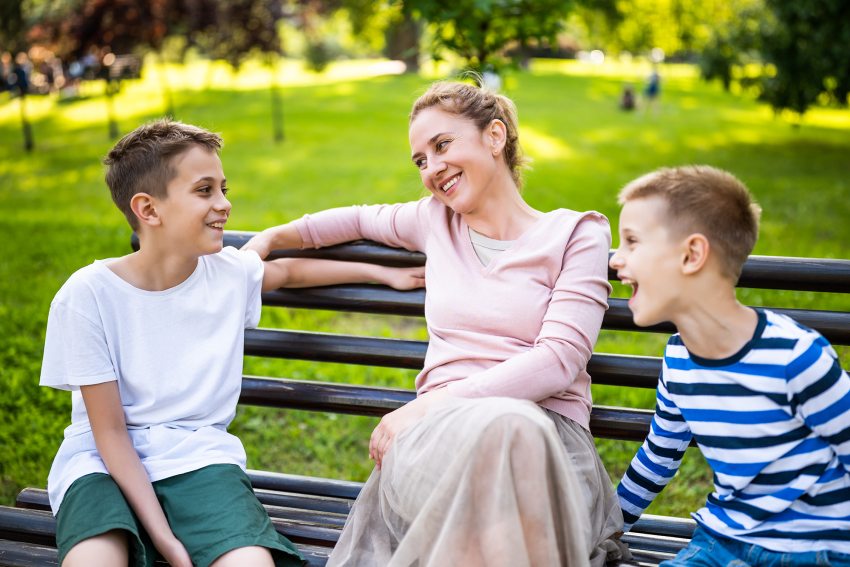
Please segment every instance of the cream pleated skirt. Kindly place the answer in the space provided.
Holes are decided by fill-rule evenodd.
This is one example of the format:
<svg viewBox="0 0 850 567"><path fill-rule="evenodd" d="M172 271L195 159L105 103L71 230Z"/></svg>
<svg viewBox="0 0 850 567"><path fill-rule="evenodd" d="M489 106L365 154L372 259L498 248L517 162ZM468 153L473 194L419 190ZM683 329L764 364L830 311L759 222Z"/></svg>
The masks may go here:
<svg viewBox="0 0 850 567"><path fill-rule="evenodd" d="M622 530L623 518L609 478L599 458L590 433L569 419L529 402L506 398L459 399L428 413L423 419L397 436L380 469L374 470L354 506L327 566L432 567L513 567L602 566L608 560L629 558L628 550L613 536Z"/></svg>

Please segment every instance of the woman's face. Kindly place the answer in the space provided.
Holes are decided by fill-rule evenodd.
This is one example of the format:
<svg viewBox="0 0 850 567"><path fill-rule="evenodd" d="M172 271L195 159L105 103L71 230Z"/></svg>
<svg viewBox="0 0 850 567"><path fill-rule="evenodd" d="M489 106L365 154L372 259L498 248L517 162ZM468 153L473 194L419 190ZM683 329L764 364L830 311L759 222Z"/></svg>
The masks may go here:
<svg viewBox="0 0 850 567"><path fill-rule="evenodd" d="M501 175L510 175L502 160L501 153L503 143L499 138L498 132L494 135L490 128L480 131L474 123L467 119L444 111L434 106L420 112L411 124L409 133L413 164L419 169L423 185L439 200L459 214L474 213L480 206L494 180Z"/></svg>

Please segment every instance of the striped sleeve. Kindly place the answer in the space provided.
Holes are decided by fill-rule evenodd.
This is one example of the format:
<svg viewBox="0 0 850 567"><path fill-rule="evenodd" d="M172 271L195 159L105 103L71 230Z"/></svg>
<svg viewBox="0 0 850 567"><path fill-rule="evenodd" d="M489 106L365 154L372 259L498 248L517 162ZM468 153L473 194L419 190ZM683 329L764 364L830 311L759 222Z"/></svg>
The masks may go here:
<svg viewBox="0 0 850 567"><path fill-rule="evenodd" d="M656 396L656 407L647 438L632 460L617 489L618 496L624 519L624 531L629 531L640 516L676 473L692 437L692 432L675 403L669 398L662 369Z"/></svg>
<svg viewBox="0 0 850 567"><path fill-rule="evenodd" d="M850 473L850 377L840 366L837 355L828 341L818 334L810 333L812 340L800 341L787 368L787 377L790 401L794 410L812 431L831 446L846 471Z"/></svg>

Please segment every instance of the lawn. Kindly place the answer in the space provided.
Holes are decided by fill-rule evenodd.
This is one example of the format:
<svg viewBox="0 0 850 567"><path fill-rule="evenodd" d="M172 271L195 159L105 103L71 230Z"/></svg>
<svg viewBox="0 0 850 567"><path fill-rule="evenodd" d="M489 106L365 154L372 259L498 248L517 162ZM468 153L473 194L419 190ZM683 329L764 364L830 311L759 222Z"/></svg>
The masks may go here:
<svg viewBox="0 0 850 567"><path fill-rule="evenodd" d="M531 205L544 210L560 207L600 210L617 226L616 192L625 182L657 166L704 162L734 171L752 190L765 210L757 254L847 258L850 238L850 184L846 156L850 154L850 111L815 108L798 127L747 97L733 95L698 80L692 66L665 66L660 106L655 113L623 113L617 109L617 98L626 80L640 84L648 69L640 66L593 66L572 62L535 61L531 71L508 76L504 87L520 109L522 143L533 162L524 193ZM107 137L106 106L100 85L90 83L75 102L32 97L27 102L37 146L32 155L22 152L18 101L0 98L0 209L6 215L0 229L0 411L0 503L9 504L22 486L44 486L49 465L69 417L69 394L37 387L49 300L72 272L96 258L120 256L129 250L129 229L107 196L100 160L112 143ZM179 118L221 132L226 143L222 156L234 207L229 229L255 230L331 206L411 200L423 194L407 148L406 116L412 101L434 77L380 75L386 66L365 61L335 65L327 75L311 75L288 63L281 72L286 139L277 145L271 138L268 78L261 68L248 67L236 76L219 67L198 62L167 70ZM246 442L250 467L363 480L371 469L365 446L375 419L241 407L232 430ZM422 321L267 308L260 325L426 339ZM246 373L296 378L412 387L413 372L247 358ZM682 471L650 511L682 515L702 504L711 476L696 452L688 455ZM162 112L163 96L150 65L142 81L127 83L115 102L122 133ZM741 295L747 303L850 310L849 298L826 294L747 291ZM665 337L604 332L596 351L660 355ZM653 406L653 392L624 392L612 387L593 387L597 404ZM612 478L618 478L637 445L604 440L598 444ZM840 348L843 364L850 364L850 349Z"/></svg>

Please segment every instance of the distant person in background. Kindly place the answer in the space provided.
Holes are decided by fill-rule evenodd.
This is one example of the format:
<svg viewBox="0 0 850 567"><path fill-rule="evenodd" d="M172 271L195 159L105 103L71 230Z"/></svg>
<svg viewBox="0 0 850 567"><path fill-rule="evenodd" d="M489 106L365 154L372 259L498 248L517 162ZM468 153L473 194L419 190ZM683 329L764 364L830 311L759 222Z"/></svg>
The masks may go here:
<svg viewBox="0 0 850 567"><path fill-rule="evenodd" d="M626 111L631 111L635 109L636 105L635 94L633 86L630 84L626 84L623 90L620 101L620 109Z"/></svg>
<svg viewBox="0 0 850 567"><path fill-rule="evenodd" d="M11 72L12 66L11 65L12 58L10 52L3 52L0 56L0 92L8 90L9 86L7 77Z"/></svg>
<svg viewBox="0 0 850 567"><path fill-rule="evenodd" d="M647 111L656 109L657 101L660 95L660 75L658 71L657 65L653 65L652 71L649 75L644 93L646 101L645 107Z"/></svg>

